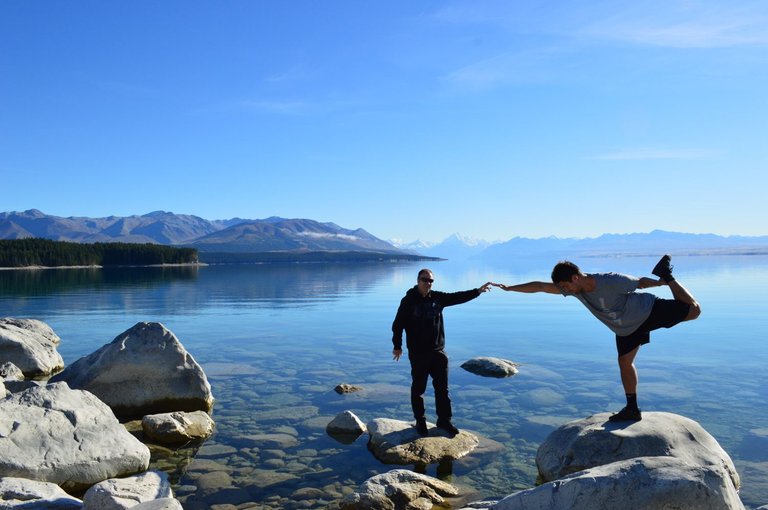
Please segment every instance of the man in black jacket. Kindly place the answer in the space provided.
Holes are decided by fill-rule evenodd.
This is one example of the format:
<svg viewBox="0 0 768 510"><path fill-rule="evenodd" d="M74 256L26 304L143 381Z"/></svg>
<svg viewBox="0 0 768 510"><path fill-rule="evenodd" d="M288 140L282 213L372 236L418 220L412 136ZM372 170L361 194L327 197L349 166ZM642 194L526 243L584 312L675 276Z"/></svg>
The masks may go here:
<svg viewBox="0 0 768 510"><path fill-rule="evenodd" d="M402 334L405 329L412 378L411 393L411 403L418 433L423 436L428 435L423 395L426 390L428 379L431 375L435 393L437 420L436 425L454 435L460 431L451 423L452 413L451 403L448 393L448 358L444 351L445 339L442 310L446 307L467 302L490 290L490 281L477 289L451 293L447 293L431 290L434 279L432 271L428 269L423 269L418 272L417 285L410 289L401 301L392 327L394 348L392 352L394 361L399 360L402 354Z"/></svg>

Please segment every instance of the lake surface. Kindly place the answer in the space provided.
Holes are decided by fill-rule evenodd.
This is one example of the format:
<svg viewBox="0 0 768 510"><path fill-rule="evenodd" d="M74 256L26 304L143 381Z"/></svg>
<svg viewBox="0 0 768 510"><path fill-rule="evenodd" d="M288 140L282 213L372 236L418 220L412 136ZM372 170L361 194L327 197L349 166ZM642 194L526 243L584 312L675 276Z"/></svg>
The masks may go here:
<svg viewBox="0 0 768 510"><path fill-rule="evenodd" d="M392 361L391 324L401 296L414 284L420 264L345 264L228 265L193 268L149 268L0 271L0 316L36 318L47 322L62 339L59 349L67 365L94 351L140 321L159 321L172 330L208 374L216 401L213 415L218 432L201 447L176 450L153 448L153 466L168 471L185 509L203 509L227 503L244 508L330 508L369 477L399 467L380 464L366 448L366 434L350 443L328 436L324 427L339 412L350 409L365 422L380 417L412 421L409 399L410 374L408 360ZM535 454L539 444L557 425L600 412L619 410L625 403L619 379L613 334L589 314L576 299L544 294L519 294L495 289L470 302L444 311L455 424L487 439L483 450L451 464L410 467L459 485L475 499L498 497L536 484ZM642 348L636 362L640 373L639 406L645 411L670 411L695 419L716 438L734 460L743 482L741 497L749 509L768 503L768 425L766 419L768 332L768 257L674 257L675 275L702 303L701 319L652 333L652 343ZM523 260L501 267L474 263L432 262L436 290L454 291L477 287L489 280L511 283L547 279L555 260ZM496 356L523 364L518 375L504 379L481 378L459 368L464 361L475 356ZM585 272L613 271L647 277L657 258L575 259ZM339 396L332 389L342 382L364 387L360 393ZM431 385L425 398L429 421L435 420ZM649 290L667 298L670 291L664 286Z"/></svg>

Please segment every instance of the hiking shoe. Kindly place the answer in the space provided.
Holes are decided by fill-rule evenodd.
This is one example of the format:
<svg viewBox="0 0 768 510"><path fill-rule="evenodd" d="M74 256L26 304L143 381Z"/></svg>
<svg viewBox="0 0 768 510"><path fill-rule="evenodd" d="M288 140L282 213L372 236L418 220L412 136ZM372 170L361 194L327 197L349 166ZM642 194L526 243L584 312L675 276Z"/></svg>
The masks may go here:
<svg viewBox="0 0 768 510"><path fill-rule="evenodd" d="M624 407L621 411L610 416L609 421L613 422L634 421L638 421L642 420L641 411L639 408L629 409L628 407Z"/></svg>
<svg viewBox="0 0 768 510"><path fill-rule="evenodd" d="M439 419L436 424L437 427L444 430L448 432L452 435L455 435L459 433L459 429L453 425L450 420L441 420Z"/></svg>
<svg viewBox="0 0 768 510"><path fill-rule="evenodd" d="M415 428L416 428L418 434L424 437L428 436L428 431L426 419L417 419L416 422Z"/></svg>
<svg viewBox="0 0 768 510"><path fill-rule="evenodd" d="M652 270L652 274L660 278L667 283L675 280L672 275L672 271L673 267L671 264L671 259L670 255L664 255Z"/></svg>

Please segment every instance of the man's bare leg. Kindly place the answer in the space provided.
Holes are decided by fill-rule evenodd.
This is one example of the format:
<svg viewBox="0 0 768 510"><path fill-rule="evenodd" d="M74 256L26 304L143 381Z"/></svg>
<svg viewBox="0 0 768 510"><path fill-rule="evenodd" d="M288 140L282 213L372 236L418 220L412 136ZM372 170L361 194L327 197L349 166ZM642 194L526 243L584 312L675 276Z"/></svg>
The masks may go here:
<svg viewBox="0 0 768 510"><path fill-rule="evenodd" d="M640 347L638 347L628 353L618 358L618 362L620 370L621 380L626 395L636 395L638 382L638 374L634 364L634 360Z"/></svg>
<svg viewBox="0 0 768 510"><path fill-rule="evenodd" d="M634 360L639 349L639 346L626 354L618 357L618 360L622 384L624 388L627 400L627 406L617 413L609 417L609 421L613 422L634 421L638 421L642 419L640 410L637 405L637 396L638 374L634 364Z"/></svg>

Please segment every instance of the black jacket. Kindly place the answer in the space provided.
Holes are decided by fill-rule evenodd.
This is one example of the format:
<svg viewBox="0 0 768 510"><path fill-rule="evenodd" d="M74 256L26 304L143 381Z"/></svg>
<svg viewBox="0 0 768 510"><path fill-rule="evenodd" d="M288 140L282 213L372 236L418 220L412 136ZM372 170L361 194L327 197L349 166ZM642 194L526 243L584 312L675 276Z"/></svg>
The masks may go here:
<svg viewBox="0 0 768 510"><path fill-rule="evenodd" d="M442 350L445 345L445 337L442 310L446 307L467 302L479 296L479 289L448 293L437 291L431 291L425 298L419 293L418 286L413 286L402 299L392 326L393 336L392 340L395 349L402 349L402 334L404 329L406 333L406 342L409 353L436 350Z"/></svg>

